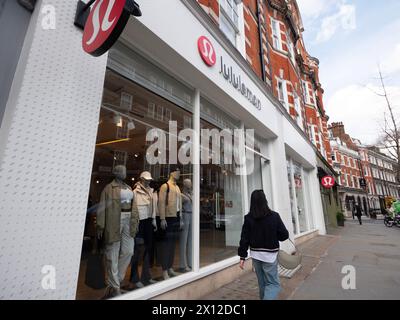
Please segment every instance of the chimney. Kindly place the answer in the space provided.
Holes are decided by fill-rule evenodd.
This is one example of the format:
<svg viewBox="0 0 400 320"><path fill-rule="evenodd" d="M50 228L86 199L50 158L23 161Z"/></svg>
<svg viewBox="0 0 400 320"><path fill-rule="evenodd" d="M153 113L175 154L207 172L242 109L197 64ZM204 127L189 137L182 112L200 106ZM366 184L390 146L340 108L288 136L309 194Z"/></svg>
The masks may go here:
<svg viewBox="0 0 400 320"><path fill-rule="evenodd" d="M331 129L333 136L334 137L338 137L342 139L342 138L345 134L345 130L344 127L343 122L335 122L331 124Z"/></svg>

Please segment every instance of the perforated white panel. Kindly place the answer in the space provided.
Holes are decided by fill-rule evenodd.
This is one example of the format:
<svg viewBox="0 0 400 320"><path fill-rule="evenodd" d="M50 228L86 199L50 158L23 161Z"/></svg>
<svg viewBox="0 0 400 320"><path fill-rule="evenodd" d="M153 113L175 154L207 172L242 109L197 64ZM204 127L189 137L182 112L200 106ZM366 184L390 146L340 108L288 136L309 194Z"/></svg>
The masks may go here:
<svg viewBox="0 0 400 320"><path fill-rule="evenodd" d="M83 232L91 172L107 57L93 58L85 54L81 47L82 32L73 25L77 1L44 0L38 2L36 10L40 10L43 5L53 5L56 9L56 30L43 30L42 25L43 13L33 17L31 28L35 28L22 84L15 103L7 105L8 111L14 109L0 168L0 299L74 299L78 275ZM45 264L54 266L56 271L56 290L42 288L42 268Z"/></svg>

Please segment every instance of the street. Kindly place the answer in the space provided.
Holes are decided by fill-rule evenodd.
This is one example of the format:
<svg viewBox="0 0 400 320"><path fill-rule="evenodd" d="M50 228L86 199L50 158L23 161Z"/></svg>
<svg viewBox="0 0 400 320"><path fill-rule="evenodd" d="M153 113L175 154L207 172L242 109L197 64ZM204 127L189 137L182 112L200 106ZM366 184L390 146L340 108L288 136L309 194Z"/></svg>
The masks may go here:
<svg viewBox="0 0 400 320"><path fill-rule="evenodd" d="M369 299L374 300L385 300L398 299L400 295L400 253L399 249L400 237L400 228L386 228L381 220L368 220L361 226L354 221L348 220L345 227L338 232L339 238L332 246L317 268L295 292L290 299L307 299L316 300L320 299L349 300ZM354 266L356 271L356 290L343 290L341 283L344 276L341 272L344 265Z"/></svg>
<svg viewBox="0 0 400 320"><path fill-rule="evenodd" d="M279 297L280 300L362 300L366 299L379 300L392 300L400 298L400 253L399 249L400 235L400 229L395 227L390 229L385 227L382 220L373 220L365 219L362 226L350 219L346 221L344 228L332 229L327 236L319 236L299 246L299 250L303 253L303 267L290 279L281 278L282 291ZM258 300L258 288L255 273L251 272L243 276L239 279L225 286L203 299L219 299L238 300L245 299ZM342 285L342 279L347 275L341 271L344 266L354 266L356 273L355 282L356 290L343 290Z"/></svg>

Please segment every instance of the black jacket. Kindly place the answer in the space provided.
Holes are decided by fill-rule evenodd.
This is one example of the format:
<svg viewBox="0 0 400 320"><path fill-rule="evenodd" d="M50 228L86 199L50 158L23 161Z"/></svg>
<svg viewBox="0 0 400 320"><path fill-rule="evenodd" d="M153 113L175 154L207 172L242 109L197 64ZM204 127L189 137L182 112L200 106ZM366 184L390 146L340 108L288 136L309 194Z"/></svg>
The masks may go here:
<svg viewBox="0 0 400 320"><path fill-rule="evenodd" d="M279 241L284 241L289 238L289 234L278 213L271 211L271 213L261 218L257 219L254 218L249 214L245 216L244 222L241 235L240 246L238 250L238 254L243 261L246 257L249 246L252 251L273 252L279 252Z"/></svg>

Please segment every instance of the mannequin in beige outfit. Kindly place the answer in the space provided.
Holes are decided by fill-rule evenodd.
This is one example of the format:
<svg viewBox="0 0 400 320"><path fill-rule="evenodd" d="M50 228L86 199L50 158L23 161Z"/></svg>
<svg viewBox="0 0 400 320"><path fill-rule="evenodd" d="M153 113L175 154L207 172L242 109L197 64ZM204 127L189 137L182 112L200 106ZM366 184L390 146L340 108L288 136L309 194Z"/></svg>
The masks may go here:
<svg viewBox="0 0 400 320"><path fill-rule="evenodd" d="M107 289L105 297L108 298L117 296L121 294L120 287L132 257L134 249L134 238L137 232L139 223L138 215L132 212L133 191L124 181L126 178L126 166L117 165L113 171L115 178L111 183L106 186L102 192L96 219L97 231L98 238L104 238L107 275Z"/></svg>

